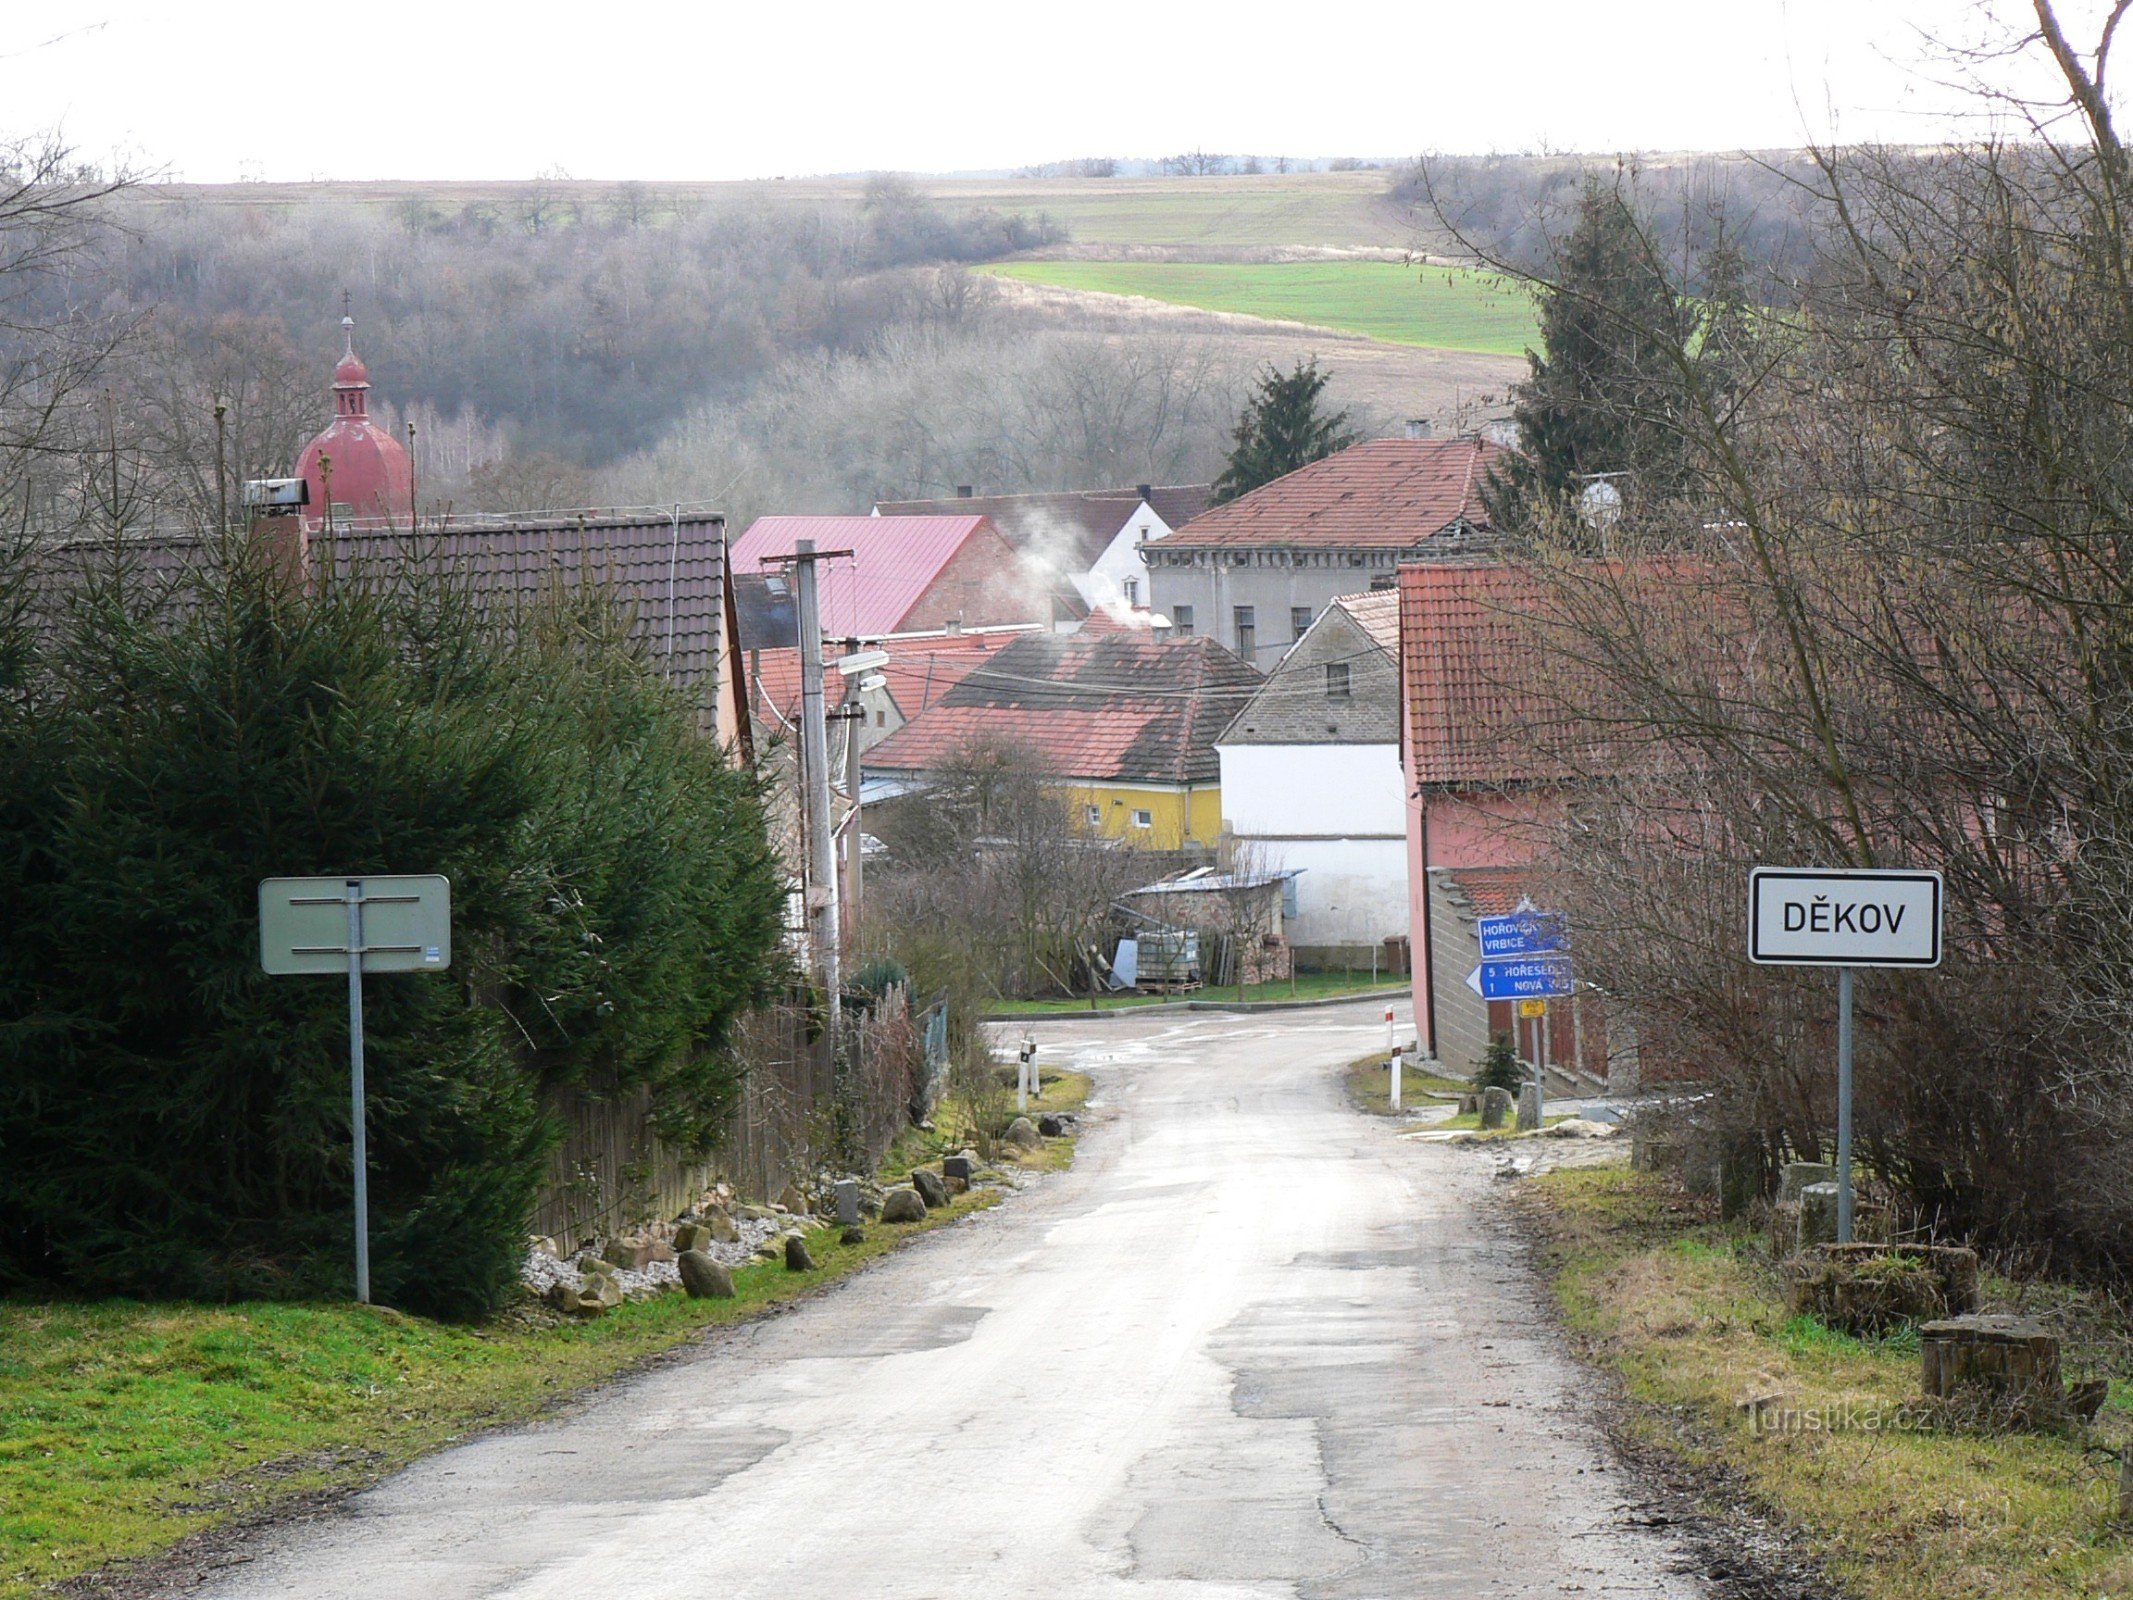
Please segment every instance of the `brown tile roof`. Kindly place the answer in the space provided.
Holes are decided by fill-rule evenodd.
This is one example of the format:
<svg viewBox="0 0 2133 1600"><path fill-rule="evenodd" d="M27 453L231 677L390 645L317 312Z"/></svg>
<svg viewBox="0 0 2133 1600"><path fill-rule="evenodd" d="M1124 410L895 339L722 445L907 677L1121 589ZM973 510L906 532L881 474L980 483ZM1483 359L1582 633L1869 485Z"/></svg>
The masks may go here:
<svg viewBox="0 0 2133 1600"><path fill-rule="evenodd" d="M1085 491L878 502L875 508L883 516L987 515L1016 551L1054 556L1064 571L1085 571L1102 555L1143 499L1137 487ZM1147 498L1152 510L1173 530L1208 510L1212 496L1211 485L1152 486Z"/></svg>
<svg viewBox="0 0 2133 1600"><path fill-rule="evenodd" d="M655 664L670 665L674 681L693 688L711 680L722 627L723 520L714 517L595 517L552 519L425 519L415 531L369 523L308 532L311 568L344 579L356 571L387 572L409 560L463 578L478 605L499 610L537 602L553 585L601 584L630 615ZM149 578L170 583L211 557L205 538L189 532L153 532L127 536L124 553ZM109 541L90 539L43 546L39 564L55 579L68 580L86 564L110 561ZM296 518L263 521L252 537L296 538Z"/></svg>
<svg viewBox="0 0 2133 1600"><path fill-rule="evenodd" d="M1300 469L1208 512L1158 544L1163 549L1316 547L1413 549L1464 527L1486 530L1487 522L1479 491L1499 448L1482 439L1417 440L1387 439L1360 444Z"/></svg>
<svg viewBox="0 0 2133 1600"><path fill-rule="evenodd" d="M1141 629L1114 632L1024 635L968 674L933 707L875 747L864 760L869 771L922 772L935 767L978 738L1021 745L1055 776L1099 782L1215 783L1220 775L1213 742L1236 710L1263 681L1257 671L1205 636L1163 643Z"/></svg>

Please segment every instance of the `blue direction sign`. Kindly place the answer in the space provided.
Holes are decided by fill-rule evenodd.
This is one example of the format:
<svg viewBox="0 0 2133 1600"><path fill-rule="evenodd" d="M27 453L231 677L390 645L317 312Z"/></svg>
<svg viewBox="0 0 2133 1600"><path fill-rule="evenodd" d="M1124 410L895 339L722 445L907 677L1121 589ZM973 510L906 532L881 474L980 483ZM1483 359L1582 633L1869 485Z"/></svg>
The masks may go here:
<svg viewBox="0 0 2133 1600"><path fill-rule="evenodd" d="M1576 990L1570 958L1558 955L1532 957L1514 960L1486 960L1468 975L1468 986L1489 1001L1560 997L1572 995Z"/></svg>
<svg viewBox="0 0 2133 1600"><path fill-rule="evenodd" d="M1481 957L1484 963L1567 952L1571 948L1567 920L1562 912L1539 910L1528 905L1522 905L1512 913L1480 917L1476 923Z"/></svg>

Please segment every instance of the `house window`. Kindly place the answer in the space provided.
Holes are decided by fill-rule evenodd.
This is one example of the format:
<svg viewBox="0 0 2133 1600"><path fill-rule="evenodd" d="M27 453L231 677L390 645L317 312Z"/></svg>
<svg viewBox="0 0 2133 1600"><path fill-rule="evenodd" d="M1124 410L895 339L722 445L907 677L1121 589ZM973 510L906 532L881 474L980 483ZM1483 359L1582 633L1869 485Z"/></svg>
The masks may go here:
<svg viewBox="0 0 2133 1600"><path fill-rule="evenodd" d="M1144 809L1136 809L1131 812L1131 820L1132 826L1138 829L1152 829L1152 811Z"/></svg>
<svg viewBox="0 0 2133 1600"><path fill-rule="evenodd" d="M1084 806L1084 820L1086 826L1093 829L1100 827L1102 819L1101 808L1093 803Z"/></svg>
<svg viewBox="0 0 2133 1600"><path fill-rule="evenodd" d="M1123 579L1122 590L1124 598L1129 605L1137 606L1140 602L1139 583L1136 578Z"/></svg>
<svg viewBox="0 0 2133 1600"><path fill-rule="evenodd" d="M1291 607L1290 612L1292 638L1301 639L1311 626L1313 619L1312 609L1308 607Z"/></svg>
<svg viewBox="0 0 2133 1600"><path fill-rule="evenodd" d="M1172 608L1173 631L1176 637L1188 637L1194 635L1194 608L1188 605L1179 605Z"/></svg>
<svg viewBox="0 0 2133 1600"><path fill-rule="evenodd" d="M877 729L881 728L885 728L886 720L886 715L885 710L877 710L874 714L874 724Z"/></svg>
<svg viewBox="0 0 2133 1600"><path fill-rule="evenodd" d="M1329 699L1348 699L1350 695L1350 666L1346 663L1328 663L1325 667L1325 692Z"/></svg>
<svg viewBox="0 0 2133 1600"><path fill-rule="evenodd" d="M1370 583L1370 591L1375 592L1391 591L1397 587L1397 580L1396 575L1388 574L1379 574L1373 576Z"/></svg>
<svg viewBox="0 0 2133 1600"><path fill-rule="evenodd" d="M1255 607L1250 606L1237 606L1232 613L1237 653L1248 661L1254 660L1256 649Z"/></svg>

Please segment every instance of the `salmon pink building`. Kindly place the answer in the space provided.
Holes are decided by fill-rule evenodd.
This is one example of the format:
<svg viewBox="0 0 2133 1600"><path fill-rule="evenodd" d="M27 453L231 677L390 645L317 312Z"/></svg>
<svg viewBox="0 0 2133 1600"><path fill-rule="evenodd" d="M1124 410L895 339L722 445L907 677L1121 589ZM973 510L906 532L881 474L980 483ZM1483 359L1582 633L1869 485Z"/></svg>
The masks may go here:
<svg viewBox="0 0 2133 1600"><path fill-rule="evenodd" d="M1549 1061L1563 1070L1553 1087L1597 1089L1609 1082L1609 1044L1600 1006L1591 996L1550 1003L1546 1022L1518 1019L1510 1002L1484 1002L1466 981L1479 960L1476 919L1513 910L1524 897L1546 897L1534 865L1570 798L1573 774L1532 735L1548 708L1518 686L1529 680L1532 638L1520 619L1538 608L1538 590L1525 574L1498 561L1470 560L1408 565L1400 569L1401 745L1406 793L1409 912L1412 930L1414 1016L1423 1047L1452 1076L1470 1075L1494 1033L1513 1034L1522 1059L1533 1060L1547 1027Z"/></svg>

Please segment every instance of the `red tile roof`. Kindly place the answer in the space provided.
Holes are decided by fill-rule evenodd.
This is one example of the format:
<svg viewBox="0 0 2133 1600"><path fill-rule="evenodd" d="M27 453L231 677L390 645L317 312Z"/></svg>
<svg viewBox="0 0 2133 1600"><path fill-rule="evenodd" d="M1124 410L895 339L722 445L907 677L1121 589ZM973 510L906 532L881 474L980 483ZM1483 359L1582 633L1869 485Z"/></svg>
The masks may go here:
<svg viewBox="0 0 2133 1600"><path fill-rule="evenodd" d="M938 703L950 689L974 669L990 661L1027 630L982 632L932 633L862 640L861 649L883 649L892 659L878 670L888 681L889 692L906 720ZM800 695L800 668L797 648L749 650L745 664L751 680L751 710L762 717L791 721L796 716ZM834 671L829 675L833 693L841 693L841 683ZM833 641L825 652L833 657L842 647Z"/></svg>
<svg viewBox="0 0 2133 1600"><path fill-rule="evenodd" d="M1407 706L1410 780L1416 784L1465 787L1566 778L1575 770L1562 737L1581 738L1582 730L1564 730L1563 706L1576 700L1557 679L1543 690L1533 676L1539 665L1540 620L1546 609L1542 588L1530 574L1497 562L1433 561L1401 566L1399 595L1402 674Z"/></svg>
<svg viewBox="0 0 2133 1600"><path fill-rule="evenodd" d="M1156 545L1165 549L1311 546L1337 548L1413 548L1461 528L1487 528L1479 491L1499 448L1482 439L1415 440L1387 439L1363 443L1300 469L1205 513Z"/></svg>
<svg viewBox="0 0 2133 1600"><path fill-rule="evenodd" d="M875 747L864 760L868 771L924 772L942 764L977 739L996 740L1024 747L1050 774L1089 781L1213 784L1220 776L1213 742L1236 710L1263 681L1254 669L1206 636L1163 643L1144 630L1073 634L1025 634L967 674L934 706Z"/></svg>
<svg viewBox="0 0 2133 1600"><path fill-rule="evenodd" d="M1453 872L1432 869L1448 880L1449 890L1474 917L1506 915L1516 911L1521 902L1533 898L1537 874L1525 867L1462 867Z"/></svg>
<svg viewBox="0 0 2133 1600"><path fill-rule="evenodd" d="M973 540L1000 540L998 530L982 515L895 517L849 516L768 516L757 519L733 545L734 571L786 570L766 559L792 554L799 540L811 539L818 550L851 550L853 556L821 564L820 615L826 634L870 635L897 632L954 558Z"/></svg>

